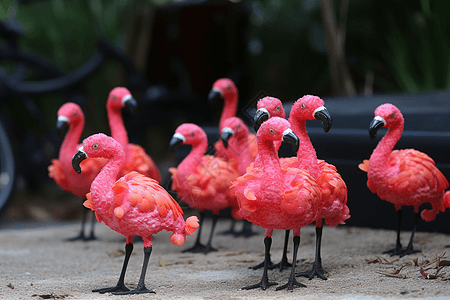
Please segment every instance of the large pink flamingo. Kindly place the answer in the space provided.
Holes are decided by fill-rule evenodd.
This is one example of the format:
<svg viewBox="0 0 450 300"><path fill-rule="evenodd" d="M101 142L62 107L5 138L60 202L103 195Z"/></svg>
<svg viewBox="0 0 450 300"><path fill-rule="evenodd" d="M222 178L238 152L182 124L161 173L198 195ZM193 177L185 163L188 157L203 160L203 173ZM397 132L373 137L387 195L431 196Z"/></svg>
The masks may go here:
<svg viewBox="0 0 450 300"><path fill-rule="evenodd" d="M319 187L306 170L281 166L277 151L274 145L274 141L281 140L294 144L298 148L298 138L291 129L288 121L277 117L273 117L261 125L256 136L258 149L258 153L253 165L249 166L247 173L237 179L230 190L237 197L240 207L240 212L243 217L254 224L263 227L265 231L265 258L263 275L261 281L257 284L244 287L244 289L251 289L260 287L264 289L277 283L269 282L267 273L269 262L269 256L273 229L294 230L293 268L288 281L285 285L278 287L277 290L284 289L292 290L296 286L305 286L295 280L295 265L300 239L300 228L313 222L317 215L317 203L321 197L321 192Z"/></svg>
<svg viewBox="0 0 450 300"><path fill-rule="evenodd" d="M184 222L182 209L174 199L155 180L133 171L115 181L125 161L125 155L123 149L117 141L103 134L95 134L84 140L82 146L73 157L72 164L77 173L83 173L79 163L88 157L97 158L105 158L109 160L92 183L90 192L84 205L94 211L98 221L103 222L112 229L126 237L125 258L117 286L92 290L99 293L111 292L118 294L131 294L150 293L155 291L147 289L145 285L145 276L152 249L152 235L162 230L173 231L170 240L174 245L180 246L184 243L186 235L191 235L198 226L198 219L194 216L188 218ZM133 249L132 236L141 236L144 242L144 260L140 278L136 289L130 291L124 284L124 279L129 259Z"/></svg>
<svg viewBox="0 0 450 300"><path fill-rule="evenodd" d="M77 151L79 147L78 143L80 139L84 126L85 120L84 115L80 107L74 103L66 103L60 107L57 113L58 118L56 125L57 130L62 133L68 125L68 130L60 147L58 159L52 159L51 164L48 168L49 173L49 177L53 178L56 183L65 190L84 199L89 191L92 182L106 162L104 159L89 159L84 161L81 166L84 176L80 176L73 170L71 162L73 156ZM85 226L88 209L84 209L80 233L78 236L69 239L70 241L77 240L86 240L95 239L94 231L95 223L95 218L92 218L91 230L89 236L85 236Z"/></svg>
<svg viewBox="0 0 450 300"><path fill-rule="evenodd" d="M231 79L226 78L222 78L214 82L213 86L208 96L209 101L215 101L220 98L224 100L224 104L219 123L219 132L221 133L224 127L225 127L224 123L228 118L236 116L238 105L238 100L239 96L237 87ZM228 149L226 149L220 141L215 143L216 156L228 160L232 159L236 159L235 153ZM248 135L250 151L253 159L256 157L257 149L255 138L254 134L251 133Z"/></svg>
<svg viewBox="0 0 450 300"><path fill-rule="evenodd" d="M311 271L298 273L297 276L304 276L311 279L315 276L325 280L324 272L321 261L321 243L323 228L323 222L330 226L336 226L339 224L343 224L345 220L349 218L349 209L347 205L347 188L345 183L340 175L334 166L322 160L317 159L316 152L308 136L306 129L306 121L315 119L322 121L325 132L328 132L332 124L332 119L324 105L324 101L319 97L310 95L306 95L295 102L291 109L289 120L293 130L298 136L300 140L300 147L295 158L282 159L282 164L302 169L308 171L320 187L322 192L322 197L318 205L318 215L316 221L316 249L315 260ZM260 101L258 108L267 107L265 111L258 111L256 119L256 126L263 120L271 115L276 115L280 113L278 107L282 103L272 100L271 104L266 106L267 101Z"/></svg>
<svg viewBox="0 0 450 300"><path fill-rule="evenodd" d="M418 252L413 247L413 238L421 217L427 221L432 221L440 211L444 211L446 207L450 207L450 192L445 192L449 185L447 180L441 172L437 169L433 160L426 154L413 149L393 150L394 146L400 138L404 127L404 119L399 109L391 104L384 104L376 108L374 118L369 126L370 138L375 139L378 128L387 127L388 131L378 144L368 160L359 165L360 169L366 172L368 177L367 186L383 200L393 203L397 211L398 221L397 238L395 248L384 252L393 255L402 256ZM408 246L403 250L400 240L400 233L402 214L402 206L413 206L415 214L415 224L413 228ZM419 212L419 206L424 203L431 203L432 209Z"/></svg>
<svg viewBox="0 0 450 300"><path fill-rule="evenodd" d="M121 112L121 108L128 107L131 111L135 109L137 105L136 101L132 96L129 90L123 87L116 87L109 94L107 102L107 113L111 132L111 136L119 142L125 151L126 159L125 163L119 174L119 178L132 171L136 171L154 179L161 183L161 178L159 170L154 162L141 146L129 143L127 132L125 128Z"/></svg>
<svg viewBox="0 0 450 300"><path fill-rule="evenodd" d="M207 252L217 250L212 248L211 244L215 226L218 218L218 214L220 210L228 207L234 207L231 213L237 217L238 208L235 204L236 202L235 197L230 195L229 189L232 181L236 179L239 175L236 169L236 162L229 162L217 157L209 155L205 155L208 145L206 133L197 125L190 123L186 123L179 126L176 130L170 142L170 146L172 149L180 144L192 145L192 150L176 168L170 168L169 170L172 174L172 189L176 191L180 199L191 207L200 210L200 226L196 241L193 247L184 251L209 253ZM200 244L200 238L204 216L204 210L212 210L213 216L213 222L208 242L206 246Z"/></svg>

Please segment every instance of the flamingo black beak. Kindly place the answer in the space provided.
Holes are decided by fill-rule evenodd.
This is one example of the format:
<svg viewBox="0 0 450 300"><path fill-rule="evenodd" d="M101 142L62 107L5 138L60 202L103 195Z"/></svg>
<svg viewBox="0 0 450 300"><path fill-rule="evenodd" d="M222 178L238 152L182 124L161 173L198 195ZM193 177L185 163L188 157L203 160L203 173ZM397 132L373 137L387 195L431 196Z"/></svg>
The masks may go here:
<svg viewBox="0 0 450 300"><path fill-rule="evenodd" d="M59 116L56 123L56 129L57 131L60 136L61 137L65 136L69 124L69 120L65 117L63 116Z"/></svg>
<svg viewBox="0 0 450 300"><path fill-rule="evenodd" d="M222 131L221 139L223 143L225 148L228 148L228 140L233 136L235 132L230 128L228 127L224 127Z"/></svg>
<svg viewBox="0 0 450 300"><path fill-rule="evenodd" d="M270 118L271 115L270 114L265 108L261 108L257 110L254 118L254 122L253 126L255 130L255 132L257 132L262 123Z"/></svg>
<svg viewBox="0 0 450 300"><path fill-rule="evenodd" d="M327 132L331 129L332 125L332 118L328 111L327 111L326 107L322 106L321 106L314 111L313 115L315 119L322 121L323 128L325 132Z"/></svg>
<svg viewBox="0 0 450 300"><path fill-rule="evenodd" d="M127 95L122 99L122 101L124 106L129 113L134 114L135 114L138 108L137 101L133 98L131 94Z"/></svg>
<svg viewBox="0 0 450 300"><path fill-rule="evenodd" d="M282 141L285 142L290 143L293 147L293 151L296 153L298 151L299 147L299 139L297 135L289 128L283 132Z"/></svg>
<svg viewBox="0 0 450 300"><path fill-rule="evenodd" d="M88 158L87 154L84 152L83 147L80 147L76 154L73 156L72 161L72 165L75 171L79 174L81 174L81 169L80 165L82 161Z"/></svg>
<svg viewBox="0 0 450 300"><path fill-rule="evenodd" d="M185 142L185 137L181 134L179 133L175 133L172 137L169 143L169 147L170 147L173 152L177 146Z"/></svg>
<svg viewBox="0 0 450 300"><path fill-rule="evenodd" d="M209 93L208 96L208 101L211 103L213 103L217 101L222 98L223 94L224 93L220 90L216 89L213 88Z"/></svg>
<svg viewBox="0 0 450 300"><path fill-rule="evenodd" d="M370 137L373 141L376 137L376 135L378 130L386 125L386 122L382 117L376 116L371 122L368 129Z"/></svg>

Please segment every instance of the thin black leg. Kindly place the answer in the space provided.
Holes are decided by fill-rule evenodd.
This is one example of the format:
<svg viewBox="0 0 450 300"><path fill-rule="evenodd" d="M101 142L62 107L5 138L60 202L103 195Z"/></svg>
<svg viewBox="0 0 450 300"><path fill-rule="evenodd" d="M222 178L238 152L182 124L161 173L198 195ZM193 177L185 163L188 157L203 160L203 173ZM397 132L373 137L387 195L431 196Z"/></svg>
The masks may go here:
<svg viewBox="0 0 450 300"><path fill-rule="evenodd" d="M312 268L311 271L307 272L301 272L296 274L296 276L301 276L309 278L310 280L316 276L324 280L327 280L327 277L324 276L325 272L322 267L321 258L321 242L322 236L323 226L317 227L316 225L316 247L315 260Z"/></svg>
<svg viewBox="0 0 450 300"><path fill-rule="evenodd" d="M265 255L264 266L263 275L260 283L259 283L241 288L247 290L257 288L259 287L264 290L271 286L278 284L274 282L269 282L268 277L268 263L270 260L270 250L272 242L272 241L271 237L265 237L264 241L265 249Z"/></svg>
<svg viewBox="0 0 450 300"><path fill-rule="evenodd" d="M306 287L306 286L298 282L295 277L295 268L297 257L298 250L300 243L300 236L294 236L293 242L294 242L293 262L292 265L291 273L288 282L286 284L276 288L277 291L282 289L293 290L294 286L301 287Z"/></svg>
<svg viewBox="0 0 450 300"><path fill-rule="evenodd" d="M183 253L188 252L197 253L201 252L205 252L206 247L200 243L201 232L203 227L204 216L204 212L202 211L200 214L199 227L197 231L197 237L194 246L190 248L186 249L182 251Z"/></svg>
<svg viewBox="0 0 450 300"><path fill-rule="evenodd" d="M231 225L229 229L218 233L220 235L237 235L237 233L235 229L236 221L235 219L232 219L232 221Z"/></svg>
<svg viewBox="0 0 450 300"><path fill-rule="evenodd" d="M397 236L396 245L394 249L388 250L383 252L383 254L390 254L391 256L400 254L402 251L402 246L400 240L401 223L402 219L402 210L400 209L398 210L397 211L398 224L397 229Z"/></svg>
<svg viewBox="0 0 450 300"><path fill-rule="evenodd" d="M216 249L211 246L212 240L214 233L215 227L218 219L218 215L213 214L213 221L211 230L207 245L206 246L205 251L204 253L206 254L211 251L217 251L217 249Z"/></svg>
<svg viewBox="0 0 450 300"><path fill-rule="evenodd" d="M97 220L95 216L95 212L92 213L91 222L91 227L90 236L85 240L96 240L95 234L94 233L95 225L97 222Z"/></svg>
<svg viewBox="0 0 450 300"><path fill-rule="evenodd" d="M280 272L284 270L284 269L288 267L292 267L292 264L288 262L287 253L287 249L288 247L290 230L286 230L285 233L285 238L283 252L281 261L278 263L269 265L269 269L271 270L276 268L279 267Z"/></svg>
<svg viewBox="0 0 450 300"><path fill-rule="evenodd" d="M112 293L115 295L141 294L144 293L155 293L155 291L147 289L145 286L145 278L149 260L152 251L152 247L151 246L149 247L144 247L144 259L140 278L137 286L136 289L129 291L120 291Z"/></svg>
<svg viewBox="0 0 450 300"><path fill-rule="evenodd" d="M119 280L116 286L112 287L96 289L92 290L92 292L106 293L107 292L122 292L129 291L129 289L125 286L124 281L126 271L127 267L131 254L133 250L133 244L130 243L125 245L125 256L124 261L119 279Z"/></svg>
<svg viewBox="0 0 450 300"><path fill-rule="evenodd" d="M87 217L87 213L91 210L83 206L83 212L81 226L81 230L79 234L79 235L76 236L71 238L68 238L67 241L73 241L82 240L86 240L85 233L84 235L85 230L85 226Z"/></svg>
<svg viewBox="0 0 450 300"><path fill-rule="evenodd" d="M243 222L243 227L241 231L236 233L235 236L237 237L242 236L246 238L259 234L257 232L252 230L252 223L244 219Z"/></svg>
<svg viewBox="0 0 450 300"><path fill-rule="evenodd" d="M420 223L421 216L420 218L420 213L415 213L415 223L412 231L409 243L406 249L401 253L400 252L400 257L404 257L403 256L416 253L421 252L420 250L414 250L413 247L413 241L414 237L419 221Z"/></svg>

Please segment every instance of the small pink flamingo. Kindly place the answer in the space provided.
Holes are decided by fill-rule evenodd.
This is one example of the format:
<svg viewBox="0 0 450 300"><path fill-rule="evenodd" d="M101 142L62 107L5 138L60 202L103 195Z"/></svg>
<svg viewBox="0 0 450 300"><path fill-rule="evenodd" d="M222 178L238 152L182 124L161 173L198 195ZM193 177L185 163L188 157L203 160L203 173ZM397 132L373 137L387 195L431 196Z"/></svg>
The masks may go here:
<svg viewBox="0 0 450 300"><path fill-rule="evenodd" d="M223 122L224 126L221 133L221 139L225 148L230 150L237 161L237 171L240 175L244 175L248 166L253 162L249 145L249 141L248 137L249 133L249 129L241 119L236 117L230 117ZM232 234L236 236L243 236L248 237L256 234L251 227L251 223L244 219L244 223L243 228L240 232L236 232L234 227L235 227L236 220L243 219L240 215L234 214L230 229L222 233L225 234ZM237 201L233 204L238 208Z"/></svg>
<svg viewBox="0 0 450 300"><path fill-rule="evenodd" d="M212 89L208 96L209 101L215 101L220 98L224 100L224 105L219 122L219 132L221 133L224 127L225 120L231 117L235 117L236 115L238 104L238 90L236 86L233 81L227 78L223 78L217 80L213 85ZM228 149L224 148L223 144L219 141L215 143L216 156L225 159L225 160L236 159L235 154ZM254 134L250 133L248 137L250 150L253 161L256 156L257 150L256 142Z"/></svg>
<svg viewBox="0 0 450 300"><path fill-rule="evenodd" d="M85 139L81 147L72 159L73 169L78 173L82 173L79 163L88 157L97 158L105 158L109 160L92 183L90 192L84 205L94 211L98 221L103 222L112 229L126 237L125 257L122 269L117 285L113 287L92 290L99 293L112 292L116 294L129 294L154 293L145 286L145 277L149 259L152 251L152 235L164 230L173 232L169 240L175 245L180 246L185 242L186 235L191 235L198 226L198 219L194 216L188 218L184 222L182 209L178 204L157 181L134 171L115 181L125 161L125 155L123 149L117 141L103 134L95 134ZM133 250L132 236L141 236L144 242L144 260L140 278L136 289L130 291L124 284L124 279L129 259Z"/></svg>
<svg viewBox="0 0 450 300"><path fill-rule="evenodd" d="M293 144L298 149L299 139L291 129L288 120L276 117L272 117L261 125L256 135L258 152L255 162L248 167L247 173L237 179L230 190L238 199L241 215L249 221L265 229L265 256L263 276L260 283L244 287L244 289L251 289L260 287L264 289L277 283L269 282L267 274L273 229L294 230L294 238L293 267L288 281L285 285L278 287L277 290L284 289L292 290L296 286L305 287L295 280L295 265L300 239L300 228L309 224L315 220L317 215L317 204L321 197L321 190L309 173L300 169L282 166L273 142L279 140Z"/></svg>
<svg viewBox="0 0 450 300"><path fill-rule="evenodd" d="M132 171L136 171L149 177L161 182L161 178L159 170L154 162L141 146L133 144L129 144L128 135L126 130L124 124L121 112L122 108L126 107L133 111L137 106L136 100L132 96L129 90L123 87L116 87L109 94L107 102L107 113L112 137L118 141L124 149L126 156L126 160L122 170L119 174L119 178Z"/></svg>
<svg viewBox="0 0 450 300"><path fill-rule="evenodd" d="M206 133L197 125L190 123L186 123L179 126L176 130L170 142L170 146L173 150L178 144L192 145L192 150L176 168L170 168L169 170L172 174L172 189L178 193L178 197L189 206L200 210L200 226L195 244L192 248L185 250L191 252L203 252L206 254L210 251L216 251L211 245L214 230L218 217L219 210L229 207L234 207L231 213L237 217L238 208L235 203L236 203L235 197L230 195L229 189L232 181L236 179L239 175L236 169L236 162L232 163L211 155L205 155L208 144ZM206 247L200 243L200 238L204 214L204 210L212 210L213 216L213 222L211 232Z"/></svg>
<svg viewBox="0 0 450 300"><path fill-rule="evenodd" d="M85 176L79 176L73 169L71 163L73 155L76 153L79 147L78 143L80 139L84 126L85 120L84 115L80 107L74 103L66 103L60 107L57 113L58 118L56 125L57 130L62 133L67 125L68 129L60 148L58 159L52 159L51 164L48 168L49 173L49 177L53 178L56 183L66 191L83 198L83 202L86 198L86 193L88 193L92 182L105 164L107 160L101 159L89 159L84 161L81 165L81 167ZM91 230L88 238L85 234L85 226L88 209L84 208L80 234L73 238L68 239L69 241L80 240L88 240L95 239L94 231L95 223L95 218L92 218Z"/></svg>
<svg viewBox="0 0 450 300"><path fill-rule="evenodd" d="M378 144L369 159L360 164L359 168L367 173L368 177L367 186L383 200L393 203L397 211L398 221L396 247L383 253L402 256L418 252L413 247L413 238L421 217L428 222L435 219L437 213L450 206L450 192L445 192L449 185L447 180L441 172L437 169L433 160L426 154L413 149L393 150L394 146L400 138L404 127L404 119L399 109L391 104L384 104L375 109L375 116L369 126L370 138L375 139L378 128L387 127L388 131ZM402 206L413 206L415 213L415 224L413 228L408 246L403 250L400 240L400 233L402 214ZM433 208L429 210L423 210L419 215L419 206L424 203L430 203Z"/></svg>

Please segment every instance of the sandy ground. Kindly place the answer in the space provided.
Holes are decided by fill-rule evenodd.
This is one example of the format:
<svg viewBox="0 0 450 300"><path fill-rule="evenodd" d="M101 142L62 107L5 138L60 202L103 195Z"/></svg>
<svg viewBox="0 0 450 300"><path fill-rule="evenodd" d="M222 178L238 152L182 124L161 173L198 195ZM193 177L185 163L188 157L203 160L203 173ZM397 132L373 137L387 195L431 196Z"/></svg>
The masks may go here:
<svg viewBox="0 0 450 300"><path fill-rule="evenodd" d="M323 265L327 272L328 280L299 278L308 287L295 289L291 292L286 290L276 291L274 286L267 289L243 290L239 288L261 281L262 270L254 270L250 268L263 260L263 230L258 228L259 235L246 239L220 235L214 236L213 245L220 250L209 254L189 254L180 252L193 244L195 238L188 238L183 247L176 247L169 242L170 233L162 232L155 236L146 282L147 287L154 289L156 294L121 296L92 293L91 289L115 285L123 262L124 238L102 224L96 227L99 240L88 242L65 242L65 238L76 235L79 228L79 223L66 223L58 225L34 226L30 228L16 228L12 226L0 229L0 299L224 299L228 300L241 299L400 299L415 298L450 299L450 266L443 266L436 279L425 279L420 272L421 267L414 265L414 258L421 266L450 250L450 235L418 232L415 241L416 248L424 251L400 259L379 253L394 246L395 231L379 230L341 226L337 228L325 227L322 252ZM311 268L314 257L314 226L309 226L302 229L301 243L297 263L297 271ZM125 282L128 287L135 287L139 278L143 256L143 243L137 242L129 265ZM280 261L285 232L275 230L272 251L272 261ZM280 284L286 283L291 269L269 271L269 279ZM217 232L228 228L231 221L220 219L217 228ZM399 273L402 278L383 275L377 272L393 273L403 266ZM201 237L206 241L209 231L208 219ZM402 240L406 245L410 232L404 232ZM433 267L425 272L434 275L437 270ZM447 265L447 258L441 258L441 265ZM292 241L290 241L289 260L292 256Z"/></svg>

